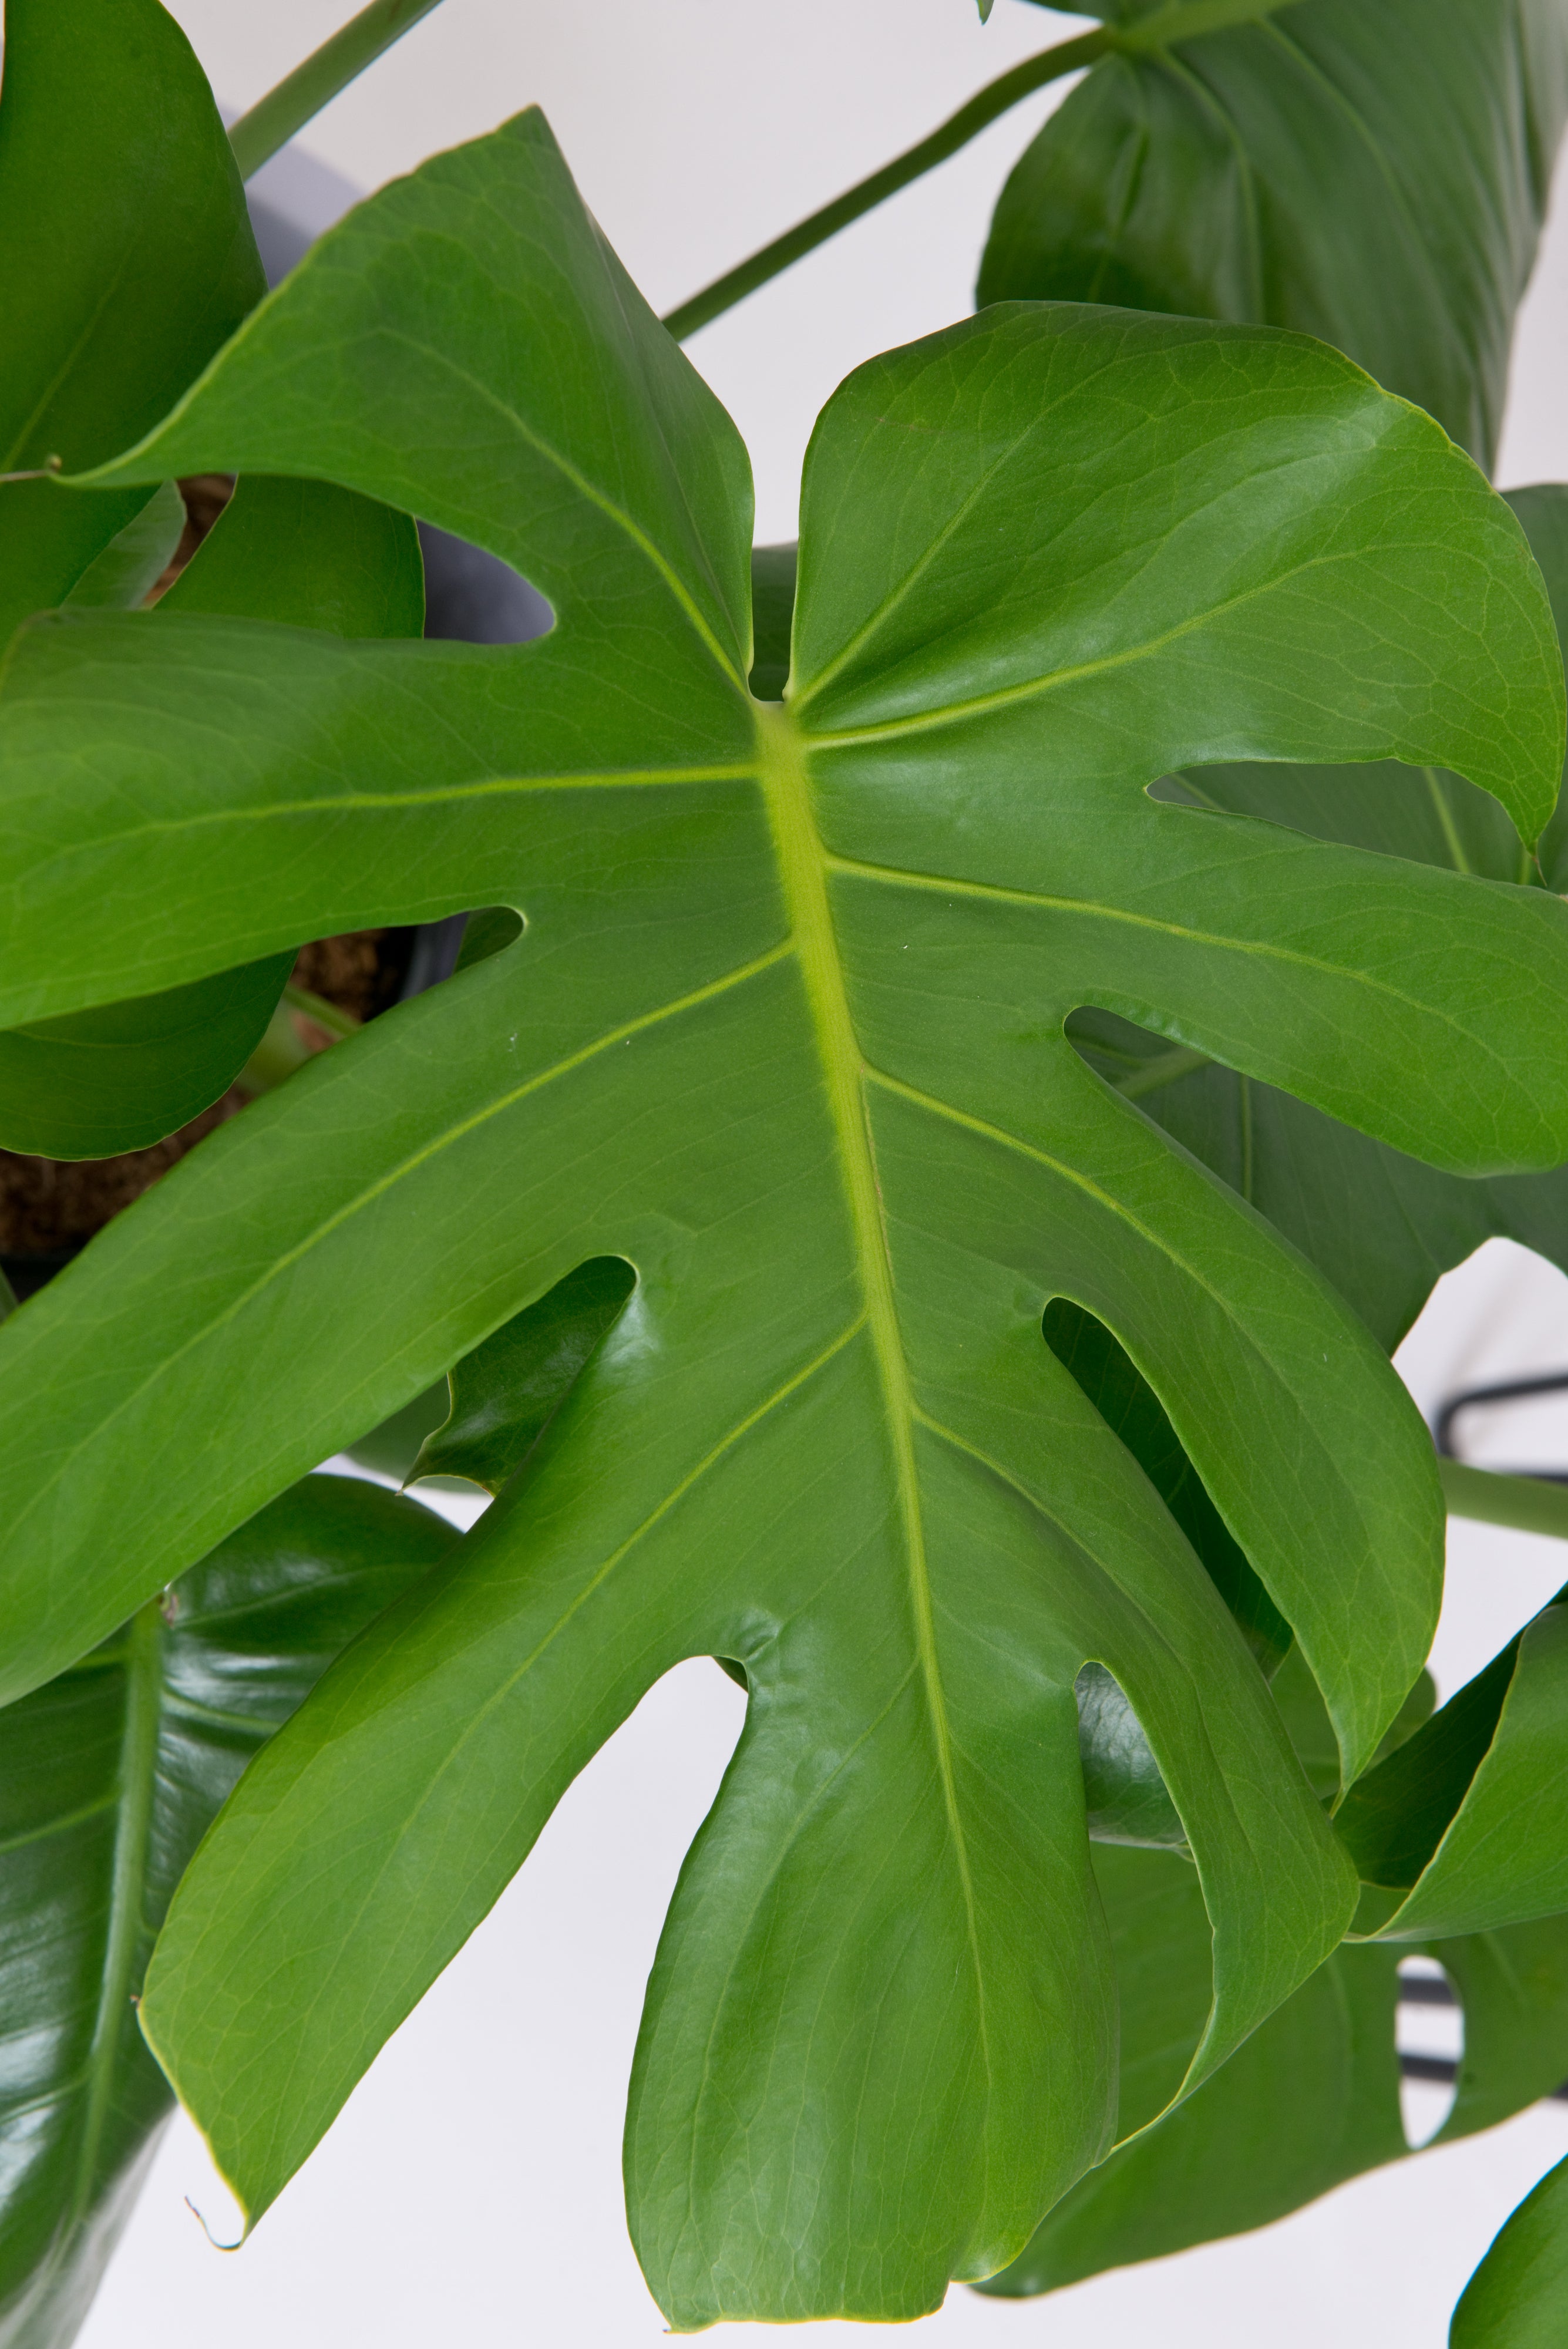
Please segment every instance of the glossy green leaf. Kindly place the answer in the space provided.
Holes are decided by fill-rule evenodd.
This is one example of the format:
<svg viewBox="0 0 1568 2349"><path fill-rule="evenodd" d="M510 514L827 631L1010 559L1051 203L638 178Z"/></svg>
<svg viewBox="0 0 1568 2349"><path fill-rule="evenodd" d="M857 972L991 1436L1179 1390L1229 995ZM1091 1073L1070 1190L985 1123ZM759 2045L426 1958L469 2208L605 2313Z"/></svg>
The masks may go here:
<svg viewBox="0 0 1568 2349"><path fill-rule="evenodd" d="M0 311L6 322L5 384L0 396L0 473L39 468L53 457L73 472L101 460L154 423L237 325L265 287L237 171L213 97L184 35L156 0L5 0L5 78L0 98ZM106 546L148 506L146 492L88 493L40 480L1 482L0 644L26 614L60 603Z"/></svg>
<svg viewBox="0 0 1568 2349"><path fill-rule="evenodd" d="M1406 2156L1395 2032L1397 1951L1355 1946L1339 1951L1193 2097L1157 2120L1198 2036L1208 1996L1209 1929L1191 1868L1167 1854L1097 1849L1094 1860L1116 1947L1123 2049L1118 2149L1049 2213L1023 2258L983 2288L1001 2297L1026 2297L1063 2288L1087 2276L1269 2224L1355 2176ZM1498 2123L1557 2086L1568 2070L1568 1920L1560 1918L1507 1931L1422 1945L1448 1973L1463 2008L1464 2044L1453 2107L1436 2141L1447 2142Z"/></svg>
<svg viewBox="0 0 1568 2349"><path fill-rule="evenodd" d="M585 1264L455 1365L450 1375L451 1412L441 1426L424 1440L411 1475L460 1475L496 1494L525 1460L592 1354L622 1310L636 1279L632 1270L621 1258L597 1258Z"/></svg>
<svg viewBox="0 0 1568 2349"><path fill-rule="evenodd" d="M133 2201L173 2096L138 2032L135 2007L148 1953L181 1870L242 1771L355 1634L449 1552L455 1536L441 1518L367 1485L320 1476L291 1488L71 1670L0 1713L0 1997L6 2021L0 2062L0 2342L7 2349L64 2349L74 2336Z"/></svg>
<svg viewBox="0 0 1568 2349"><path fill-rule="evenodd" d="M1568 102L1568 20L1558 0L1314 0L1172 48L1105 57L1044 126L1011 176L999 202L981 272L978 299L1074 298L1302 329L1345 350L1383 384L1428 409L1483 463L1490 464L1500 429L1514 315L1531 272ZM1156 15L1139 0L1095 10L1117 23Z"/></svg>
<svg viewBox="0 0 1568 2349"><path fill-rule="evenodd" d="M1456 2309L1449 2334L1449 2349L1557 2349L1563 2336L1564 2309L1568 2307L1568 2163L1566 2159L1547 2174L1505 2223L1470 2280Z"/></svg>
<svg viewBox="0 0 1568 2349"><path fill-rule="evenodd" d="M68 1012L152 967L171 986L308 932L510 905L523 935L331 1052L197 1151L0 1333L8 1685L47 1671L308 1462L385 1418L593 1256L631 1264L637 1288L524 1464L443 1575L373 1627L249 1776L183 1887L150 1975L143 2023L253 2216L296 2168L382 2043L501 1890L576 1770L665 1669L690 1653L731 1658L751 1692L742 1742L681 1878L650 1985L628 2124L628 2205L641 2259L670 2320L912 2315L1009 2258L1107 2139L1115 2100L1111 1977L1087 1857L1075 1683L1093 1662L1127 1695L1182 1825L1215 1934L1213 2005L1184 2084L1194 2086L1314 1969L1346 1921L1351 1877L1227 1607L1152 1485L1043 1340L1046 1305L1065 1296L1116 1335L1314 1667L1353 1771L1372 1754L1420 1667L1436 1609L1441 1516L1428 1440L1383 1358L1313 1272L1078 1061L1062 1025L1096 1001L1463 1170L1554 1163L1568 1147L1568 916L1553 900L1154 801L1142 787L1174 766L1247 757L1440 760L1493 791L1532 833L1551 812L1563 759L1563 685L1546 598L1513 519L1432 424L1300 338L1061 305L996 313L861 368L820 419L807 467L792 684L783 707L750 699L750 496L734 429L618 269L535 114L388 189L325 239L118 478L222 468L328 478L480 542L541 585L557 626L526 647L354 644L230 621L63 617L30 628L0 696L0 1017Z"/></svg>
<svg viewBox="0 0 1568 2349"><path fill-rule="evenodd" d="M95 1158L144 1147L182 1126L223 1093L265 1034L294 961L293 948L167 991L0 1031L0 1139L6 1148L62 1159ZM241 483L202 546L157 608L155 625L184 613L220 613L327 630L341 636L419 636L423 617L422 571L416 533L406 516L331 484L257 477Z"/></svg>
<svg viewBox="0 0 1568 2349"><path fill-rule="evenodd" d="M1338 1827L1365 1882L1406 1894L1378 1928L1391 1940L1476 1930L1557 1913L1568 1906L1568 1605L1559 1601L1546 1609L1411 1739L1352 1788L1338 1816Z"/></svg>

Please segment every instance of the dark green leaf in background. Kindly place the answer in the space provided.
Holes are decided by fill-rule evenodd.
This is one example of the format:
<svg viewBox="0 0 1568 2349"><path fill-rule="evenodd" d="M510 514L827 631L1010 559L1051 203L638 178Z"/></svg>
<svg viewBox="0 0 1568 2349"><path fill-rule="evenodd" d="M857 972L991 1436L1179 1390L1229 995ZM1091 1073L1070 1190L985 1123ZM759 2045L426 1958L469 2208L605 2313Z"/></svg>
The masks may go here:
<svg viewBox="0 0 1568 2349"><path fill-rule="evenodd" d="M177 552L187 523L187 509L179 483L166 481L86 568L63 601L72 608L138 609L144 605Z"/></svg>
<svg viewBox="0 0 1568 2349"><path fill-rule="evenodd" d="M1192 2088L1312 1973L1346 1921L1353 1883L1240 1629L1157 1490L1044 1340L1044 1312L1064 1296L1116 1336L1314 1669L1352 1773L1371 1758L1420 1669L1436 1609L1441 1510L1428 1437L1383 1358L1310 1268L1076 1057L1063 1022L1090 1001L1466 1173L1555 1164L1568 1147L1568 916L1547 894L1436 871L1147 796L1169 769L1256 758L1438 761L1491 790L1532 837L1551 814L1563 761L1563 684L1547 601L1515 522L1435 427L1319 346L1268 333L1058 305L997 312L859 369L824 411L807 468L792 680L783 708L749 699L751 502L739 439L607 251L535 114L389 188L322 243L118 479L222 470L325 478L478 541L541 586L557 626L523 647L378 644L202 616L51 618L28 630L0 696L0 1017L60 1016L116 997L130 971L171 987L331 929L510 905L524 935L325 1056L196 1152L0 1333L8 1686L48 1673L303 1467L401 1407L589 1258L622 1258L637 1286L524 1464L444 1573L373 1626L246 1778L178 1898L149 1980L143 2022L253 2217L296 2168L381 2044L504 1886L576 1770L674 1661L717 1653L745 1670L748 1721L719 1801L686 1862L650 1983L628 2125L628 2204L640 2258L670 2321L916 2313L1008 2259L1107 2140L1115 2106L1112 1980L1087 1856L1075 1684L1093 1662L1126 1694L1181 1824L1213 1931L1212 2005L1181 2085ZM228 697L220 735L203 691L216 662Z"/></svg>
<svg viewBox="0 0 1568 2349"><path fill-rule="evenodd" d="M978 299L1068 298L1298 328L1345 350L1381 383L1426 409L1489 467L1500 430L1514 314L1531 272L1568 103L1568 14L1557 0L1301 0L1267 18L1145 55L1106 57L1045 124L1004 187L981 267ZM1159 0L1109 1L1093 13L1118 23L1157 14Z"/></svg>
<svg viewBox="0 0 1568 2349"><path fill-rule="evenodd" d="M212 95L184 35L156 0L5 0L4 81L0 103L0 314L5 319L5 367L0 394L0 473L41 467L52 457L78 473L147 429L189 384L265 289L237 171ZM45 481L0 483L0 644L27 614L62 602L91 562L149 502L147 490L88 492Z"/></svg>
<svg viewBox="0 0 1568 2349"><path fill-rule="evenodd" d="M59 1159L94 1158L144 1147L179 1128L221 1094L251 1054L266 1029L295 958L292 948L170 990L0 1032L0 1144ZM422 569L416 532L407 517L332 484L257 477L242 482L192 559L148 620L166 628L172 615L219 613L327 630L339 636L419 636L424 616Z"/></svg>
<svg viewBox="0 0 1568 2349"><path fill-rule="evenodd" d="M173 2095L136 2029L135 2003L149 1951L182 1869L240 1773L358 1631L446 1555L456 1537L441 1518L369 1485L316 1476L289 1490L68 1671L0 1713L0 2344L6 2349L64 2349L73 2337L134 2199Z"/></svg>
<svg viewBox="0 0 1568 2349"><path fill-rule="evenodd" d="M526 1458L581 1371L623 1308L636 1278L628 1264L613 1257L587 1262L457 1364L450 1374L452 1405L447 1420L424 1441L410 1475L462 1476L496 1494Z"/></svg>
<svg viewBox="0 0 1568 2349"><path fill-rule="evenodd" d="M1366 1883L1405 1893L1391 1913L1378 1917L1378 1929L1397 1940L1476 1930L1557 1913L1568 1905L1568 1608L1559 1597L1408 1741L1351 1789L1338 1816L1339 1829Z"/></svg>
<svg viewBox="0 0 1568 2349"><path fill-rule="evenodd" d="M1568 1177L1562 1172L1459 1181L1267 1085L1171 1048L1168 1040L1099 1011L1075 1015L1071 1031L1091 1064L1260 1211L1327 1276L1390 1353L1407 1331L1438 1277L1493 1236L1508 1237L1568 1270ZM1272 822L1328 840L1507 882L1521 877L1521 843L1495 802L1456 773L1386 763L1343 767L1213 766L1160 785L1170 799ZM1560 634L1568 624L1568 489L1548 486L1508 492L1543 571ZM1540 843L1548 885L1562 886L1559 812Z"/></svg>
<svg viewBox="0 0 1568 2349"><path fill-rule="evenodd" d="M1266 2225L1353 2177L1406 2155L1395 2031L1397 1951L1373 1945L1341 1949L1191 2098L1158 2119L1197 2039L1209 1995L1209 1928L1192 1869L1169 1854L1096 1848L1094 1867L1111 1921L1120 1998L1122 2059L1119 2148L1050 2212L1023 2258L983 2288L1001 2297L1025 2297L1059 2289L1094 2274ZM1502 2120L1556 2087L1568 2073L1568 1919L1561 1917L1504 1931L1419 1945L1447 1971L1463 2009L1464 2045L1454 2105L1434 2143L1448 2143Z"/></svg>

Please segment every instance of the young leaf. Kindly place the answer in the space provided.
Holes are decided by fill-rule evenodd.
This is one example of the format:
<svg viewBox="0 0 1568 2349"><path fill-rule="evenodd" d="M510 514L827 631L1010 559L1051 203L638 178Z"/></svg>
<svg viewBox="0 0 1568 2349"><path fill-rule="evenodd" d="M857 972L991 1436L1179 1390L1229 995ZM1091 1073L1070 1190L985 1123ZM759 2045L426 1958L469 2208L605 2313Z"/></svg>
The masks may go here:
<svg viewBox="0 0 1568 2349"><path fill-rule="evenodd" d="M1038 133L1002 191L981 268L978 299L1075 298L1299 328L1345 350L1381 382L1428 409L1482 462L1490 464L1501 423L1514 314L1530 275L1568 101L1568 23L1552 0L1312 0L1253 23L1140 56L1106 56Z"/></svg>
<svg viewBox="0 0 1568 2349"><path fill-rule="evenodd" d="M1085 1834L1075 1682L1096 1662L1127 1697L1186 1834L1214 1930L1214 1995L1189 2088L1293 1992L1340 1935L1350 1878L1237 1627L1150 1485L1042 1340L1045 1306L1066 1296L1117 1337L1313 1665L1352 1771L1372 1754L1420 1665L1436 1609L1440 1516L1428 1441L1384 1361L1311 1271L1079 1062L1062 1029L1075 1005L1100 1001L1458 1168L1556 1163L1568 1146L1568 918L1554 901L1150 800L1142 787L1175 765L1240 757L1438 760L1494 792L1532 834L1551 812L1563 758L1562 678L1545 597L1514 521L1432 424L1301 338L1063 305L994 313L861 369L824 412L808 463L790 698L752 701L747 467L732 426L618 270L535 114L389 188L324 241L118 477L218 467L328 478L482 542L550 596L556 629L526 647L353 645L242 623L67 617L29 630L0 697L0 816L11 841L0 1016L67 1011L113 996L117 967L175 984L310 931L511 905L525 935L331 1053L191 1156L0 1338L8 1685L20 1690L310 1459L385 1417L589 1257L623 1257L638 1287L525 1464L445 1575L368 1634L246 1781L171 1912L142 2014L253 2216L305 2157L376 2051L504 1885L583 1761L680 1656L722 1654L747 1673L747 1730L677 1893L649 1991L628 2131L628 2199L640 2256L670 2320L913 2314L1008 2258L1106 2140L1114 2086L1110 1986Z"/></svg>
<svg viewBox="0 0 1568 2349"><path fill-rule="evenodd" d="M24 2349L67 2349L131 2208L173 2096L137 2031L136 2002L149 1950L182 1868L243 1769L361 1628L448 1553L455 1536L442 1519L368 1485L313 1476L284 1495L75 1667L0 1714L0 1988L6 2024L0 2070L0 2340Z"/></svg>
<svg viewBox="0 0 1568 2349"><path fill-rule="evenodd" d="M1477 1930L1553 1914L1568 1906L1568 1603L1550 1605L1410 1740L1352 1788L1338 1816L1339 1829L1365 1882L1406 1893L1378 1930L1395 1940Z"/></svg>
<svg viewBox="0 0 1568 2349"><path fill-rule="evenodd" d="M0 94L0 310L6 321L6 365L0 403L0 472L29 471L54 460L79 472L147 429L192 380L265 289L238 173L206 81L183 34L156 0L5 0L4 85ZM5 554L0 574L0 644L27 614L60 603L99 554L150 503L145 491L86 493L36 479L0 482Z"/></svg>
<svg viewBox="0 0 1568 2349"><path fill-rule="evenodd" d="M1508 2220L1469 2282L1455 2311L1449 2336L1449 2349L1556 2349L1562 2339L1563 2309L1568 2302L1568 2159L1549 2172Z"/></svg>

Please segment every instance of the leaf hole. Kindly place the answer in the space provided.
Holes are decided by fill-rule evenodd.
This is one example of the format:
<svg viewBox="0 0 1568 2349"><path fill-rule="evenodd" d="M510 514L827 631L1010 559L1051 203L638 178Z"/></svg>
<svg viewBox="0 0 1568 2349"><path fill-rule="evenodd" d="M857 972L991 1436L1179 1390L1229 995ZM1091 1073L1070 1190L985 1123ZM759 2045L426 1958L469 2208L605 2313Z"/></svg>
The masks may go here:
<svg viewBox="0 0 1568 2349"><path fill-rule="evenodd" d="M551 605L535 585L499 557L431 524L421 522L418 527L425 570L426 615L424 633L427 639L496 646L529 643L551 632L556 618Z"/></svg>
<svg viewBox="0 0 1568 2349"><path fill-rule="evenodd" d="M1062 1297L1048 1303L1042 1319L1044 1340L1109 1429L1129 1451L1194 1550L1265 1672L1272 1674L1292 1644L1292 1632L1230 1531L1184 1449L1161 1402L1113 1332L1084 1308Z"/></svg>
<svg viewBox="0 0 1568 2349"><path fill-rule="evenodd" d="M1455 2102L1465 2043L1463 2006L1452 1980L1438 1961L1423 1955L1403 1958L1398 1966L1398 1999L1395 2021L1395 2043L1399 2064L1401 2119L1407 2143L1412 2151L1428 2145L1448 2122Z"/></svg>

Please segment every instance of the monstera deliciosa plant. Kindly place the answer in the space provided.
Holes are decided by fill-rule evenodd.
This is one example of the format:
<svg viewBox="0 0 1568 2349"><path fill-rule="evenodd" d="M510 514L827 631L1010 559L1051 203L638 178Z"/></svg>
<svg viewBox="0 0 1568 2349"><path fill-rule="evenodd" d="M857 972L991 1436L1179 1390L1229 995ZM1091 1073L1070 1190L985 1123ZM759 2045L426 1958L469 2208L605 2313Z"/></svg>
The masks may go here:
<svg viewBox="0 0 1568 2349"><path fill-rule="evenodd" d="M382 190L262 301L235 163L188 50L154 0L10 1L0 202L47 205L61 123L118 148L149 277L200 222L179 354L103 293L97 347L39 290L5 486L49 554L7 581L17 626L0 678L0 1142L69 1160L163 1135L220 1093L265 1027L302 940L470 913L458 974L312 1062L208 1137L0 1333L4 2244L0 2340L65 2343L89 2299L173 2084L254 2221L304 2161L383 2044L497 1898L577 1770L677 1661L713 1656L746 1687L746 1727L666 1921L630 2085L627 2200L639 2257L670 2323L919 2316L959 2277L1030 2292L1264 2220L1404 2149L1391 2021L1401 1951L1438 1951L1467 2009L1456 2136L1518 2110L1568 2069L1563 1610L1553 1607L1429 1720L1444 1500L1429 1437L1386 1360L1439 1271L1495 1230L1568 1256L1568 916L1554 890L1565 690L1552 597L1568 589L1568 505L1551 489L1503 502L1484 478L1568 86L1568 13L1556 4L1214 0L1125 13L981 94L947 130L676 315L687 331L1055 72L1089 67L1003 192L974 316L857 369L816 422L794 549L753 550L748 459L732 422L618 264L536 110ZM417 517L489 550L545 593L555 625L527 646L420 642ZM309 1474L451 1374L451 1413L411 1468L462 1473L499 1496L461 1540L413 1502ZM378 4L233 134L247 168L416 13ZM1544 2189L1464 2301L1532 2324ZM238 476L223 519L152 610L183 479ZM1512 1480L1470 1479L1455 1501L1486 1515L1558 1506ZM67 67L90 36L115 105L80 115ZM51 201L87 253L90 175Z"/></svg>

